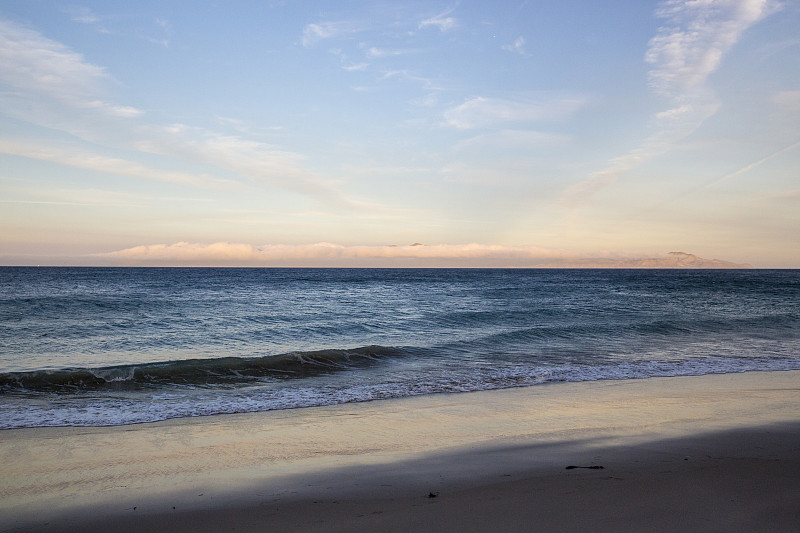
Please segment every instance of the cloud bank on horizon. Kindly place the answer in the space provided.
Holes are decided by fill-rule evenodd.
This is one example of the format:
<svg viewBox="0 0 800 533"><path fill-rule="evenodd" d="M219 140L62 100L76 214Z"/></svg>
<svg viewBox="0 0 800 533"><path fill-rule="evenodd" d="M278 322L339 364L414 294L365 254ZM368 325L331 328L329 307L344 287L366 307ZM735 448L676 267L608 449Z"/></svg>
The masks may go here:
<svg viewBox="0 0 800 533"><path fill-rule="evenodd" d="M221 242L210 244L180 242L168 245L163 244L139 246L104 254L102 259L109 264L129 266L147 265L208 266L315 266L339 267L396 266L462 267L466 266L489 267L590 268L594 267L617 268L753 268L748 264L739 264L716 259L706 259L682 252L672 252L653 257L622 257L612 254L605 254L600 257L582 257L562 250L552 250L531 246L513 246L483 245L475 243L463 245L429 245L414 243L409 245L345 246L322 242L308 245L256 245Z"/></svg>
<svg viewBox="0 0 800 533"><path fill-rule="evenodd" d="M493 4L413 1L387 7L246 2L227 7L178 1L167 5L147 0L127 9L96 0L69 7L48 0L0 6L0 262L6 264L67 263L88 257L168 261L236 259L259 262L440 261L471 265L508 261L535 264L584 258L644 258L675 248L761 266L800 267L800 38L800 4L776 0L645 1L617 9L582 0L574 6L505 1ZM385 247L382 242L437 242L426 247ZM232 242L274 242L266 246L219 244Z"/></svg>

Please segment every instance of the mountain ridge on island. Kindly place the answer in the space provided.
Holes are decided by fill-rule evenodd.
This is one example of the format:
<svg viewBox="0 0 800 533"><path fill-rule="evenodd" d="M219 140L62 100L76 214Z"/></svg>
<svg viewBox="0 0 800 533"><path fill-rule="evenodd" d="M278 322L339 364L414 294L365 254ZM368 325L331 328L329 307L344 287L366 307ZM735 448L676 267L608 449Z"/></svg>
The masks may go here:
<svg viewBox="0 0 800 533"><path fill-rule="evenodd" d="M737 263L716 259L706 259L687 252L674 251L669 253L664 257L632 258L591 258L579 259L560 266L582 268L665 268L688 269L753 269L752 265L745 263Z"/></svg>

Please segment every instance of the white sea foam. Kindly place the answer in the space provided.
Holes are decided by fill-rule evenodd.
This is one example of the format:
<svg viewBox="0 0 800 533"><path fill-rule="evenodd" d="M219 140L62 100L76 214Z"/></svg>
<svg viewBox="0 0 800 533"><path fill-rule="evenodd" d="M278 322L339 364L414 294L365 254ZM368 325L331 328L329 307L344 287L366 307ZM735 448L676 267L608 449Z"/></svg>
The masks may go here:
<svg viewBox="0 0 800 533"><path fill-rule="evenodd" d="M134 378L136 367L132 366L128 366L124 367L117 367L102 369L90 369L91 374L98 378L103 380L108 383L132 381Z"/></svg>
<svg viewBox="0 0 800 533"><path fill-rule="evenodd" d="M145 395L133 393L90 397L53 396L49 401L30 402L24 399L11 397L0 406L0 428L51 426L101 426L151 422L175 418L288 409L406 397L430 394L466 392L538 385L548 383L631 379L760 371L800 370L800 359L727 359L703 358L672 362L652 361L595 367L567 365L532 369L516 365L500 369L486 369L470 374L431 376L418 379L405 378L368 384L353 380L350 384L337 382L307 386L272 388L257 386L242 389L212 390L191 388Z"/></svg>

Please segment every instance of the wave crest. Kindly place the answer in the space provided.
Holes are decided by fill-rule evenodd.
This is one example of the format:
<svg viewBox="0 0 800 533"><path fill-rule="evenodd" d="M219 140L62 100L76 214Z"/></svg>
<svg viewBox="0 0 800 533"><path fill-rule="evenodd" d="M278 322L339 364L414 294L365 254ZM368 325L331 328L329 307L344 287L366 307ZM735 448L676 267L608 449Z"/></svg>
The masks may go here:
<svg viewBox="0 0 800 533"><path fill-rule="evenodd" d="M111 388L157 387L167 385L179 385L199 387L210 387L220 385L241 385L265 379L281 379L306 378L331 373L364 368L378 364L387 359L400 357L408 352L398 348L379 346L368 346L352 349L332 349L289 353L254 358L232 357L205 359L189 359L133 365L122 365L97 368L70 368L55 370L0 373L0 392L55 392L64 393Z"/></svg>

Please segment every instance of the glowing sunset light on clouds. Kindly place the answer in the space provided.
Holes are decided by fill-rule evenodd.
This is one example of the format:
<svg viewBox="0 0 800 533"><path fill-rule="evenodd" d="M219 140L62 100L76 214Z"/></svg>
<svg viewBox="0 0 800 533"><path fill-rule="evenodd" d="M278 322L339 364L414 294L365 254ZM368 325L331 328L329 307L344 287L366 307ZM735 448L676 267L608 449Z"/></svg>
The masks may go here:
<svg viewBox="0 0 800 533"><path fill-rule="evenodd" d="M132 7L114 2L16 2L0 6L0 264L305 266L723 266L700 257L763 267L800 267L800 39L800 3L774 0L576 2L424 2L337 4L310 2L238 3L141 2ZM669 255L679 249L696 255Z"/></svg>
<svg viewBox="0 0 800 533"><path fill-rule="evenodd" d="M655 257L625 257L606 253L599 257L579 257L564 251L549 250L531 246L508 246L472 244L462 245L427 245L415 243L409 245L367 246L345 246L328 243L317 243L310 245L268 245L258 246L230 243L197 244L181 242L170 245L157 245L139 246L106 254L105 259L119 265L228 266L293 266L297 265L350 267L360 265L429 267L466 264L485 267L554 268L751 268L752 265L702 258L682 252L672 252Z"/></svg>

